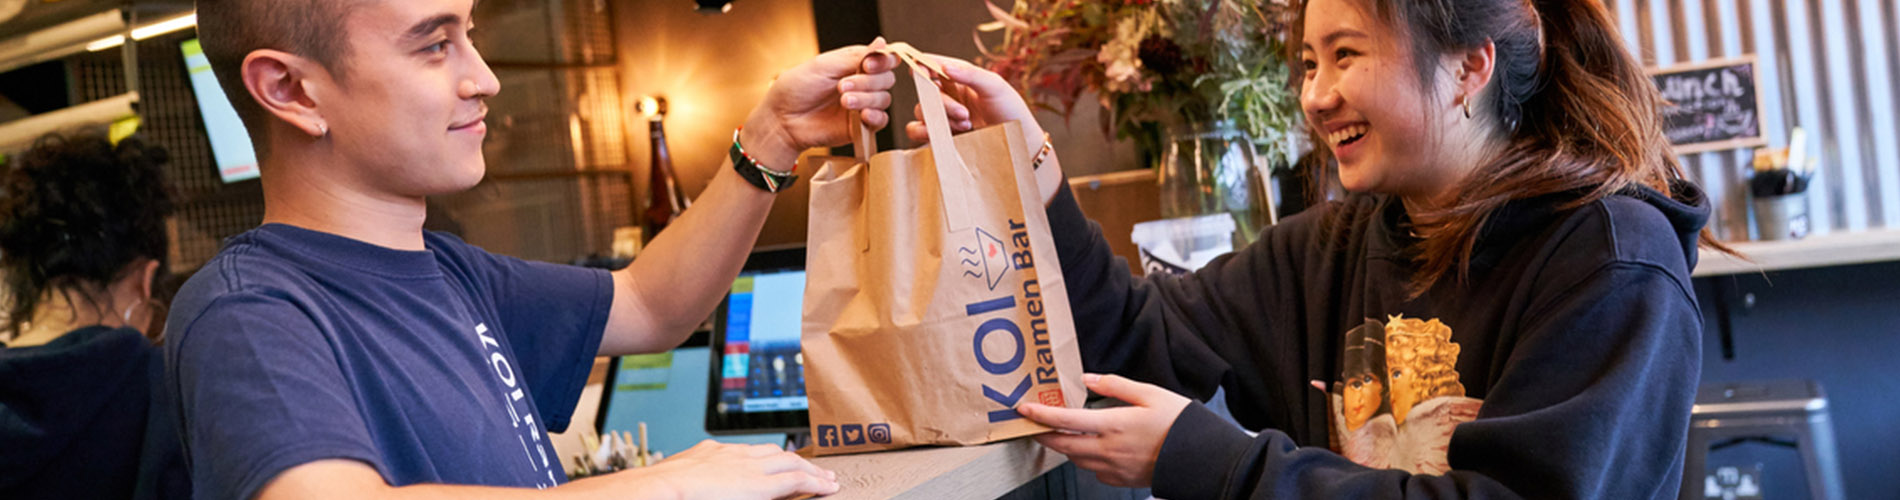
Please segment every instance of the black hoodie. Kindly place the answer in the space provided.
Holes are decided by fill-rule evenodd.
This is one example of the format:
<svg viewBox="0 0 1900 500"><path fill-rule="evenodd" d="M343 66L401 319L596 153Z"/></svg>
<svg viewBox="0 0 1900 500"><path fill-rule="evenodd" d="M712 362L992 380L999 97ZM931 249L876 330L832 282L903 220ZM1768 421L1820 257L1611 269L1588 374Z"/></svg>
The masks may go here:
<svg viewBox="0 0 1900 500"><path fill-rule="evenodd" d="M1088 371L1117 373L1204 401L1221 386L1237 422L1260 433L1252 438L1195 403L1183 410L1166 437L1155 466L1153 492L1163 498L1676 498L1699 365L1701 321L1689 276L1696 259L1696 237L1710 210L1696 187L1678 182L1671 197L1643 187L1566 210L1574 192L1512 202L1495 214L1480 235L1466 285L1448 278L1415 299L1408 299L1415 244L1402 204L1387 195L1357 195L1304 212L1264 231L1259 240L1184 277L1137 278L1111 253L1098 226L1086 219L1065 186L1048 210Z"/></svg>
<svg viewBox="0 0 1900 500"><path fill-rule="evenodd" d="M170 405L153 399L162 375L162 355L136 329L93 326L72 331L44 345L19 348L0 347L0 499L72 499L185 498L190 494Z"/></svg>

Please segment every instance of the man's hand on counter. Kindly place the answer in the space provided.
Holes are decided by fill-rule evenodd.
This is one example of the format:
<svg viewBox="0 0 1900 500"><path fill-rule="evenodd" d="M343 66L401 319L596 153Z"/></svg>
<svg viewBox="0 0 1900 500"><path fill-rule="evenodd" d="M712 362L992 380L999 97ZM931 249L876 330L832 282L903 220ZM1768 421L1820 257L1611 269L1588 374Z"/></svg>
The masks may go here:
<svg viewBox="0 0 1900 500"><path fill-rule="evenodd" d="M804 458L769 444L739 445L706 440L691 448L652 465L574 482L569 485L585 491L604 486L604 492L625 494L631 488L657 488L661 495L654 497L686 500L771 499L811 495L830 495L840 489L834 472L821 469ZM586 484L595 481L601 484Z"/></svg>
<svg viewBox="0 0 1900 500"><path fill-rule="evenodd" d="M293 467L279 474L256 495L259 500L291 500L342 498L365 499L432 499L455 500L519 499L648 499L660 500L731 499L771 499L836 493L840 488L835 473L817 467L805 459L775 446L726 444L708 440L656 464L579 480L548 490L459 485L423 484L396 487L389 485L375 469L364 463L351 460L318 460Z"/></svg>

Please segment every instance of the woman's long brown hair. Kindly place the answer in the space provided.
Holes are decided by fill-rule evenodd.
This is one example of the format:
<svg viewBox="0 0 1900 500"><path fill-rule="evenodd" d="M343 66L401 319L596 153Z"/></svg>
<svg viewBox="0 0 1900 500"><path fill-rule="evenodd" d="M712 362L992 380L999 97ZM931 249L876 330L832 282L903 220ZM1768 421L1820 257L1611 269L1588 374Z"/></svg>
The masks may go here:
<svg viewBox="0 0 1900 500"><path fill-rule="evenodd" d="M1624 47L1608 11L1599 0L1366 0L1373 12L1411 41L1413 62L1422 88L1432 89L1440 54L1475 48L1489 41L1496 45L1493 84L1473 111L1498 126L1509 142L1497 157L1469 173L1452 204L1424 214L1412 214L1415 220L1428 220L1426 238L1419 244L1412 293L1418 295L1449 275L1463 283L1482 228L1494 213L1511 201L1564 192L1584 193L1561 208L1576 208L1639 185L1669 195L1669 183L1684 176L1660 125L1661 96L1638 62ZM1699 244L1734 254L1705 227L1699 237ZM1304 27L1305 5L1291 11L1302 18L1291 25L1297 30Z"/></svg>

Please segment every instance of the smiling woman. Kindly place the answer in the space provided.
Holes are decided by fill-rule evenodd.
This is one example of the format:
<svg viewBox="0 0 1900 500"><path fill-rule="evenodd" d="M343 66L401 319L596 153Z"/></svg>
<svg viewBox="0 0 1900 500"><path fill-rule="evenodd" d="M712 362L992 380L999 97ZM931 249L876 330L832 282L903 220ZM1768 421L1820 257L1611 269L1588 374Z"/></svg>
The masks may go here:
<svg viewBox="0 0 1900 500"><path fill-rule="evenodd" d="M1306 70L1301 101L1311 124L1329 146L1318 151L1336 158L1347 189L1398 194L1425 240L1420 247L1421 270L1412 286L1417 293L1443 277L1463 280L1483 222L1510 201L1579 190L1578 206L1639 185L1666 194L1671 182L1685 179L1656 118L1662 100L1635 58L1624 50L1608 12L1595 0L1531 2L1474 0L1432 3L1373 0L1314 0L1307 5L1303 33L1302 63ZM1705 228L1699 237L1702 244L1727 251Z"/></svg>
<svg viewBox="0 0 1900 500"><path fill-rule="evenodd" d="M1170 498L1675 498L1699 360L1700 319L1689 277L1710 207L1696 187L1682 179L1656 124L1658 97L1596 0L1315 0L1300 6L1301 102L1322 154L1336 158L1342 181L1355 194L1303 212L1264 231L1258 241L1189 275L1136 278L1109 254L1100 229L1085 218L1060 177L1059 151L1038 170L1069 291L1085 366L1120 376L1088 377L1090 389L1132 404L1103 411L1024 405L1018 409L1031 419L1068 431L1037 438L1111 484L1154 487L1155 495ZM948 114L981 125L1030 115L1019 94L995 74L954 63L948 76L972 90ZM1259 434L1243 434L1191 399L1209 398L1223 388L1236 421Z"/></svg>

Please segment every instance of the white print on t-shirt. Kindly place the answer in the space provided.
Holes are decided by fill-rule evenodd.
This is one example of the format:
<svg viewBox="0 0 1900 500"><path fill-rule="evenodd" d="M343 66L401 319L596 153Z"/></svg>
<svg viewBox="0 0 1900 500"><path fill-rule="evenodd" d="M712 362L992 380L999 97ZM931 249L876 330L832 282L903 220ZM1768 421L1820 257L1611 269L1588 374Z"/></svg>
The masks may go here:
<svg viewBox="0 0 1900 500"><path fill-rule="evenodd" d="M488 354L487 362L494 371L497 378L504 386L502 393L511 422L518 431L518 438L527 461L534 472L545 477L545 481L537 480L536 487L544 489L555 485L554 471L548 458L547 445L529 407L516 408L524 403L525 392L518 384L518 377L510 361L500 349L499 343L489 335L485 323L477 323L475 331ZM530 450L530 440L533 444Z"/></svg>
<svg viewBox="0 0 1900 500"><path fill-rule="evenodd" d="M1451 340L1452 329L1435 318L1428 321L1391 315L1385 323L1373 318L1347 332L1342 361L1342 373L1330 392L1333 441L1338 452L1358 464L1379 469L1398 469L1417 474L1442 474L1450 470L1447 458L1449 442L1457 425L1474 420L1483 401L1466 396L1455 365L1461 346Z"/></svg>

